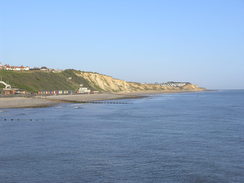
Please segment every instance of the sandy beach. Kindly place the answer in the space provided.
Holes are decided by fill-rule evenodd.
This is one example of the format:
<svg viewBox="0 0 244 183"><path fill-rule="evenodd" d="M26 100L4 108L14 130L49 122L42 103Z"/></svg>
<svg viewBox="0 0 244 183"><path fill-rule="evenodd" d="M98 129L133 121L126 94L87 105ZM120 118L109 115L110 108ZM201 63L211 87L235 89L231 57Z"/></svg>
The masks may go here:
<svg viewBox="0 0 244 183"><path fill-rule="evenodd" d="M19 108L36 107L45 107L55 105L59 102L54 101L50 101L45 99L36 98L34 97L30 98L24 97L8 97L4 98L0 98L0 108Z"/></svg>
<svg viewBox="0 0 244 183"><path fill-rule="evenodd" d="M83 103L95 101L108 100L120 99L137 98L146 97L138 94L118 94L108 93L104 93L102 94L89 94L71 95L63 95L49 96L45 97L46 99L50 101L61 102L78 102Z"/></svg>
<svg viewBox="0 0 244 183"><path fill-rule="evenodd" d="M80 95L66 95L46 96L26 97L12 97L0 98L0 108L17 108L38 107L46 107L56 105L60 103L70 102L71 103L85 103L95 101L109 100L120 99L133 98L137 98L146 97L141 95L123 94L82 94Z"/></svg>
<svg viewBox="0 0 244 183"><path fill-rule="evenodd" d="M60 95L46 96L24 97L6 97L0 98L0 108L18 108L39 107L46 107L56 105L60 103L67 103L65 102L74 103L86 103L96 101L111 100L122 99L139 98L146 97L150 95L166 93L170 93L191 92L197 92L195 91L179 91L175 90L177 91L146 91L142 92L120 93L110 93L94 94L90 94L68 95Z"/></svg>

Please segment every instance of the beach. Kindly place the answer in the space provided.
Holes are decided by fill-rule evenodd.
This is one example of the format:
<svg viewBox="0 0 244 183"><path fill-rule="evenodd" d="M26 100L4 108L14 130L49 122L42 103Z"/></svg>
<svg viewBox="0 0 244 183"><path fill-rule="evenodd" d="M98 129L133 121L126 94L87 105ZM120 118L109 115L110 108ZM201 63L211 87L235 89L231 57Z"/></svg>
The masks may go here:
<svg viewBox="0 0 244 183"><path fill-rule="evenodd" d="M64 95L57 95L45 96L23 97L4 97L0 98L0 108L18 108L39 107L45 107L52 106L56 105L60 103L87 103L96 101L111 100L125 99L140 98L146 97L150 95L160 94L167 93L171 93L192 92L198 92L196 91L180 91L178 90L172 91L167 90L163 91L153 91L148 91L133 92L125 93L110 93L90 94L86 94Z"/></svg>
<svg viewBox="0 0 244 183"><path fill-rule="evenodd" d="M39 107L46 107L56 105L60 103L67 103L65 102L74 103L86 103L95 101L110 100L120 99L137 98L145 97L145 96L138 94L115 94L105 93L103 94L89 94L69 95L44 96L26 97L8 97L0 98L0 108L18 108Z"/></svg>
<svg viewBox="0 0 244 183"><path fill-rule="evenodd" d="M0 98L0 108L20 108L37 107L45 107L52 106L57 104L59 103L55 101L51 101L46 99L44 99L33 97L7 97L3 98Z"/></svg>

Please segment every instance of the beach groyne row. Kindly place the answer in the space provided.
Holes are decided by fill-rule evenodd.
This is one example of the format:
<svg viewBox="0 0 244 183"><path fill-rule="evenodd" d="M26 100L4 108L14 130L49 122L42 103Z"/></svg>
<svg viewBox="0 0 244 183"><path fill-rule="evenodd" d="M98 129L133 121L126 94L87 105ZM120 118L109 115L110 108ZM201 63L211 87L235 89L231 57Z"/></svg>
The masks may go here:
<svg viewBox="0 0 244 183"><path fill-rule="evenodd" d="M133 103L118 101L69 101L67 102L76 103L80 103L83 104L81 103L88 104L131 104Z"/></svg>
<svg viewBox="0 0 244 183"><path fill-rule="evenodd" d="M16 121L45 121L45 119L27 119L29 118L25 119L17 118L13 118L3 117L5 118L0 118L0 121L13 121L11 122Z"/></svg>

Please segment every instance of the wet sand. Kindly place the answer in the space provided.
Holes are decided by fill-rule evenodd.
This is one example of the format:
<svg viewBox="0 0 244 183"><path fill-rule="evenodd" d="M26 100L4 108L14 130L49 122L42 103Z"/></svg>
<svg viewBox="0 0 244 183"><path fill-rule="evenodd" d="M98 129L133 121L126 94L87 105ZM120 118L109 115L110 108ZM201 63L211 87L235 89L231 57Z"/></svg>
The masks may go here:
<svg viewBox="0 0 244 183"><path fill-rule="evenodd" d="M33 98L19 97L11 97L7 98L0 98L0 108L20 108L37 107L43 107L52 106L57 104L57 102L53 101L48 101L50 100L43 99L32 97Z"/></svg>
<svg viewBox="0 0 244 183"><path fill-rule="evenodd" d="M118 94L108 93L105 93L101 94L90 94L72 95L62 95L52 96L48 96L45 98L51 101L62 102L74 102L83 103L95 101L109 100L120 99L137 98L145 97L145 96L133 94Z"/></svg>
<svg viewBox="0 0 244 183"><path fill-rule="evenodd" d="M64 102L75 103L85 103L95 101L109 100L120 99L137 98L146 97L144 96L135 95L115 94L83 94L79 95L67 95L47 96L38 96L29 98L25 97L8 97L0 98L0 108L18 108L39 107L46 107L56 105L60 103L66 103Z"/></svg>
<svg viewBox="0 0 244 183"><path fill-rule="evenodd" d="M64 102L75 103L86 103L96 101L122 99L139 98L146 97L150 95L166 93L170 93L191 92L197 92L195 91L180 91L178 90L174 91L170 90L172 91L152 91L124 93L113 93L91 94L69 95L44 96L28 97L6 97L0 98L0 108L17 108L38 107L46 107L56 105L60 103L66 103Z"/></svg>

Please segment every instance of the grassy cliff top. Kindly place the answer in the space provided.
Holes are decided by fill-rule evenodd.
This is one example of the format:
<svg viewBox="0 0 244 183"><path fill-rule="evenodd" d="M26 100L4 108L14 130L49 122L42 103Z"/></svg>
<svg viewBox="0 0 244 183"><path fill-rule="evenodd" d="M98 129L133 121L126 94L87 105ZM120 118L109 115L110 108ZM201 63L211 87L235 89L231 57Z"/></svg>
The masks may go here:
<svg viewBox="0 0 244 183"><path fill-rule="evenodd" d="M88 87L95 90L96 89L91 86L90 86L89 82L82 78L83 77L78 77L75 73L79 71L71 70L64 70L64 71L56 73L55 72L47 71L0 71L0 78L4 81L12 86L12 88L17 88L24 89L31 92L36 92L40 90L77 90L79 87L82 83L84 87ZM0 83L0 87L2 88L5 87L1 84Z"/></svg>
<svg viewBox="0 0 244 183"><path fill-rule="evenodd" d="M40 90L71 90L76 91L80 86L80 84L92 90L102 91L109 92L131 92L138 91L155 90L160 91L164 90L191 91L199 91L203 89L195 85L189 83L184 86L180 87L168 86L163 86L159 84L144 84L133 82L127 82L123 80L113 78L113 77L93 72L89 72L79 71L70 69L59 72L45 71L0 71L0 77L3 81L12 86L12 88L17 88L26 90L30 92L36 92ZM0 87L4 87L1 83Z"/></svg>

